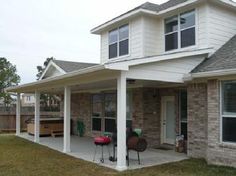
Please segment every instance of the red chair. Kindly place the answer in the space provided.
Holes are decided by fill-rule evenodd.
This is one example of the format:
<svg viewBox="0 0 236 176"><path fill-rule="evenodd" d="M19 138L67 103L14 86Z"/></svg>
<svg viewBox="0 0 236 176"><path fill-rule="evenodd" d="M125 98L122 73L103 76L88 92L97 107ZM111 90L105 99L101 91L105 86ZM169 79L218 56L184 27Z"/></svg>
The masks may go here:
<svg viewBox="0 0 236 176"><path fill-rule="evenodd" d="M111 142L111 138L110 137L102 136L100 137L98 137L94 138L94 143L96 146L94 155L93 160L94 162L95 160L97 150L97 146L101 146L102 148L102 155L100 161L102 163L104 163L103 147L103 146L107 146L107 147L109 154L109 159L110 157L110 151L108 146Z"/></svg>

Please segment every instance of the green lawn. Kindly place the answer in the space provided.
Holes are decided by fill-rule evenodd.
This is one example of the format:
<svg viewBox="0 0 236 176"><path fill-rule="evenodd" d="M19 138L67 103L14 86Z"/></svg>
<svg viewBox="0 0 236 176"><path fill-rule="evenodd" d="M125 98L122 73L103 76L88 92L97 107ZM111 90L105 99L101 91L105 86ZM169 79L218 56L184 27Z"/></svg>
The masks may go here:
<svg viewBox="0 0 236 176"><path fill-rule="evenodd" d="M78 176L105 176L109 175L126 176L139 176L143 175L150 176L229 176L236 175L236 169L226 167L208 166L204 160L195 159L185 160L185 161L168 164L138 170L130 171L119 173L113 170L101 167L95 164L88 162L71 157L50 149L13 136L0 135L0 176Z"/></svg>

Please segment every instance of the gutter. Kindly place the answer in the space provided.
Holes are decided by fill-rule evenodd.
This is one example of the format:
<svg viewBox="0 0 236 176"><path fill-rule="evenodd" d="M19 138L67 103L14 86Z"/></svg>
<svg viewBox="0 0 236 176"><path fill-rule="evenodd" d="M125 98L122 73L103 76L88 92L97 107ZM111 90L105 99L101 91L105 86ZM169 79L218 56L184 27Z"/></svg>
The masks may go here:
<svg viewBox="0 0 236 176"><path fill-rule="evenodd" d="M184 81L192 81L193 79L200 78L207 78L221 76L225 76L232 75L236 74L236 69L227 69L225 70L220 70L212 71L204 72L194 73L188 74L184 76Z"/></svg>

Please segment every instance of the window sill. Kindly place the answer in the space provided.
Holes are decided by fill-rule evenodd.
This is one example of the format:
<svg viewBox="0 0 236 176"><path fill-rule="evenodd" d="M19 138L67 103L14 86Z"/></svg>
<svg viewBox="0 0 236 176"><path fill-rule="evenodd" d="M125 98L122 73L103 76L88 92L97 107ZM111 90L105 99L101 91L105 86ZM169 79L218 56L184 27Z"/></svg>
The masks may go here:
<svg viewBox="0 0 236 176"><path fill-rule="evenodd" d="M230 142L221 142L219 145L219 147L224 148L232 149L236 149L236 143Z"/></svg>
<svg viewBox="0 0 236 176"><path fill-rule="evenodd" d="M165 54L170 54L178 52L188 51L189 50L198 49L198 46L196 45L192 45L194 46L191 46L183 48L175 49L168 51L164 51Z"/></svg>
<svg viewBox="0 0 236 176"><path fill-rule="evenodd" d="M110 58L108 58L107 62L111 61L115 61L124 59L130 57L130 54L121 56L117 57L108 59Z"/></svg>

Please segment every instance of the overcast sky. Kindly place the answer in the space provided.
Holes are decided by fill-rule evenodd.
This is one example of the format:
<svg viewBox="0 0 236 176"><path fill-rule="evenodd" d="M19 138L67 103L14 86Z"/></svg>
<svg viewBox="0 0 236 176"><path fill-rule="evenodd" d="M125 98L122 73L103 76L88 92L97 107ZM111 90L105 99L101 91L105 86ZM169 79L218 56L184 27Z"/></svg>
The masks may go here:
<svg viewBox="0 0 236 176"><path fill-rule="evenodd" d="M131 9L147 1L145 0L0 0L0 57L5 57L13 64L17 66L18 73L21 77L21 84L34 81L36 77L37 70L36 65L42 65L46 58L52 56L59 60L63 60L83 62L99 62L100 37L96 35L90 34L90 30L94 27ZM158 4L168 1L166 0L151 0L149 1Z"/></svg>

